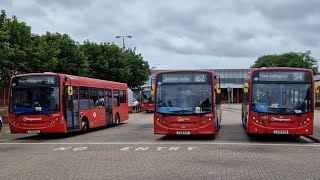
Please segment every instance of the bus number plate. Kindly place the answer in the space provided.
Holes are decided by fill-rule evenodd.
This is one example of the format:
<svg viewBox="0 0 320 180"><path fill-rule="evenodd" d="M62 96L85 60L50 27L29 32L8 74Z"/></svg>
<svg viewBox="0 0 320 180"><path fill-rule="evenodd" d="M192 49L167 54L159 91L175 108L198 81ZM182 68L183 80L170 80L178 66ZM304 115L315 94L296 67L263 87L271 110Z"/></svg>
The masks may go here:
<svg viewBox="0 0 320 180"><path fill-rule="evenodd" d="M177 131L176 134L185 135L190 135L191 134L190 131Z"/></svg>
<svg viewBox="0 0 320 180"><path fill-rule="evenodd" d="M288 134L288 130L274 130L274 134Z"/></svg>
<svg viewBox="0 0 320 180"><path fill-rule="evenodd" d="M28 134L35 134L40 133L40 130L28 130Z"/></svg>

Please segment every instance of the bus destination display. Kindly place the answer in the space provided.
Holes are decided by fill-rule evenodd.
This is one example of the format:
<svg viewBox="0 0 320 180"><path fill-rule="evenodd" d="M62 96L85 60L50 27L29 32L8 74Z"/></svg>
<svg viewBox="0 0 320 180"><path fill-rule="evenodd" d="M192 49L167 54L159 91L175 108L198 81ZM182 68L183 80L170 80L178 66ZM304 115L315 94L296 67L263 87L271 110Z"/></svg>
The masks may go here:
<svg viewBox="0 0 320 180"><path fill-rule="evenodd" d="M162 83L197 83L202 83L207 82L208 78L208 74L206 73L165 73L167 74L162 74Z"/></svg>
<svg viewBox="0 0 320 180"><path fill-rule="evenodd" d="M253 80L256 81L286 81L297 82L301 82L306 81L306 72L293 71L287 72L289 71L260 71L259 73L258 71L258 76L256 75Z"/></svg>

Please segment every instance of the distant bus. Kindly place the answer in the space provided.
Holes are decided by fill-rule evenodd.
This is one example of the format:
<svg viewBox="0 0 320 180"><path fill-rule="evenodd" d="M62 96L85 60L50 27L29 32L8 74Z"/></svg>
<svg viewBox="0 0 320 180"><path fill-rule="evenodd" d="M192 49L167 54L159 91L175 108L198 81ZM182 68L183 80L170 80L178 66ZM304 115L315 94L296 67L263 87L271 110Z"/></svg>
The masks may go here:
<svg viewBox="0 0 320 180"><path fill-rule="evenodd" d="M65 133L75 131L81 131L85 132L90 128L94 128L114 124L118 125L119 123L128 119L127 84L82 77L63 74L51 73L35 73L31 74L23 74L11 77L10 86L9 109L9 124L11 133L34 133L38 134L49 133Z"/></svg>
<svg viewBox="0 0 320 180"><path fill-rule="evenodd" d="M221 116L220 95L221 91L220 86L220 78L215 75L213 71L203 70L180 70L176 71L164 71L156 73L155 82L155 87L154 91L156 100L155 104L154 121L154 134L191 135L197 134L212 135L217 133L220 127L221 121Z"/></svg>
<svg viewBox="0 0 320 180"><path fill-rule="evenodd" d="M145 111L147 112L154 111L154 97L151 93L151 86L142 86L140 92L140 107L141 111Z"/></svg>
<svg viewBox="0 0 320 180"><path fill-rule="evenodd" d="M260 68L258 69L252 69L249 76L244 84L244 89L242 109L242 123L248 134L288 134L298 137L301 135L313 135L315 89L318 94L318 85L314 83L314 78L312 70L308 69L294 68Z"/></svg>

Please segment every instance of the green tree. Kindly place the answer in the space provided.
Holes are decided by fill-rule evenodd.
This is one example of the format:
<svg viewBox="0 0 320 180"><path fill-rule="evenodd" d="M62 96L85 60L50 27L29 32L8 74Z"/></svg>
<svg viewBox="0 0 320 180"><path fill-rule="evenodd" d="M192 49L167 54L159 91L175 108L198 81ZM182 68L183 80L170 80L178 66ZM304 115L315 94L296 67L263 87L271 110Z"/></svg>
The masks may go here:
<svg viewBox="0 0 320 180"><path fill-rule="evenodd" d="M259 57L251 67L251 68L270 67L292 67L305 68L312 69L314 73L314 74L318 74L318 64L317 60L313 57L311 55L311 51L306 51L308 52L301 53L293 52L285 53L278 55L266 55Z"/></svg>
<svg viewBox="0 0 320 180"><path fill-rule="evenodd" d="M71 37L66 34L60 35L62 34L56 33L52 35L54 40L58 41L58 47L60 52L59 53L57 57L58 61L57 64L52 71L59 73L63 73L82 76L87 76L88 72L88 65L87 58L83 52L81 50L78 43L71 39Z"/></svg>
<svg viewBox="0 0 320 180"><path fill-rule="evenodd" d="M126 83L127 83L129 87L136 87L144 84L148 77L149 66L147 61L143 61L141 54L136 54L134 50L130 49L123 50L123 49L113 44L107 43L103 43L99 44L87 41L80 47L87 57L89 64L89 76L95 78Z"/></svg>
<svg viewBox="0 0 320 180"><path fill-rule="evenodd" d="M144 84L148 79L150 74L149 65L147 61L144 61L142 56L140 55L142 54L136 54L135 50L129 49L125 51L125 56L129 65L130 70L130 74L127 84L128 82L129 87L138 87L144 85Z"/></svg>
<svg viewBox="0 0 320 180"><path fill-rule="evenodd" d="M2 9L0 17L0 62L1 66L0 73L0 84L3 86L8 86L9 82L11 76L20 73L24 73L29 72L32 70L28 64L29 62L28 56L29 46L31 43L31 28L24 23L25 22L20 23L14 15L12 19L7 18L4 10Z"/></svg>

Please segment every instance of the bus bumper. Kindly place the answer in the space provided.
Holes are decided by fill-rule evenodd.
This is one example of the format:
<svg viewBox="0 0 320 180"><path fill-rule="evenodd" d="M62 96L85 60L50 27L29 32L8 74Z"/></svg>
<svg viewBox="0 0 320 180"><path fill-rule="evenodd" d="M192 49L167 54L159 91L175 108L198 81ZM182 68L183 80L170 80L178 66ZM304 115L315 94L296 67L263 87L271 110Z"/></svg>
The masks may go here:
<svg viewBox="0 0 320 180"><path fill-rule="evenodd" d="M43 127L22 127L13 123L14 122L9 121L9 124L10 130L12 134L25 133L33 134L44 133L44 134L49 133L67 133L66 129L64 124L59 124L59 122L55 124Z"/></svg>
<svg viewBox="0 0 320 180"><path fill-rule="evenodd" d="M165 134L176 135L180 133L178 132L183 132L187 133L183 135L213 135L217 134L217 130L215 126L214 126L212 122L209 123L204 125L197 128L194 128L180 129L168 127L164 125L157 121L154 121L154 134Z"/></svg>
<svg viewBox="0 0 320 180"><path fill-rule="evenodd" d="M280 130L284 130L288 132L287 134L290 135L312 135L313 133L313 127L312 123L310 123L304 126L298 127L293 127L287 128L289 127L284 128L278 127L265 127L264 125L260 125L253 123L252 123L247 130L247 133L250 134L277 134L279 133L275 133Z"/></svg>

